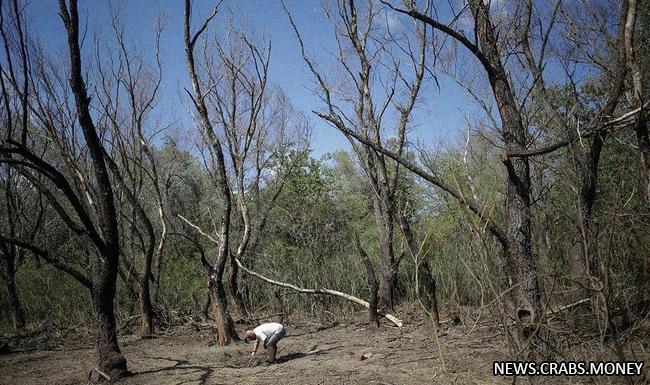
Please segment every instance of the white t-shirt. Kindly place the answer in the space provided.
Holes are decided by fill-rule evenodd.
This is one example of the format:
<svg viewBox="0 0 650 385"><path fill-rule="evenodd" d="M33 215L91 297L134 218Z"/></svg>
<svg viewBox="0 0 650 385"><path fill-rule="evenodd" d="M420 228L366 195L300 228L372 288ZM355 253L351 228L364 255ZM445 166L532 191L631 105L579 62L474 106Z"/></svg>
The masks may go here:
<svg viewBox="0 0 650 385"><path fill-rule="evenodd" d="M265 342L267 338L268 338L275 334L280 332L284 328L282 324L274 322L272 323L265 323L260 325L253 330L258 340Z"/></svg>

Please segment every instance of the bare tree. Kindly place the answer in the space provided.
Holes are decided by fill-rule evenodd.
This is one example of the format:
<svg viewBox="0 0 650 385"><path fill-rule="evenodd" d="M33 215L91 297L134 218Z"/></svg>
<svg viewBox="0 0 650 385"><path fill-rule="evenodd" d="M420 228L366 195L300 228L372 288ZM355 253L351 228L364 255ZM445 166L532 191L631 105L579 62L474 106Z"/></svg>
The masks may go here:
<svg viewBox="0 0 650 385"><path fill-rule="evenodd" d="M24 330L26 321L24 309L19 296L16 281L16 273L25 256L24 249L11 242L3 242L4 233L8 239L34 239L42 223L44 209L38 210L40 200L35 200L33 209L36 208L37 215L33 225L33 229L30 229L31 222L29 218L33 213L28 203L30 196L30 185L26 183L20 183L17 172L8 167L3 167L0 173L0 183L3 187L4 193L1 200L5 209L0 211L0 267L0 272L3 279L6 283L9 300L11 305L14 327L18 330Z"/></svg>
<svg viewBox="0 0 650 385"><path fill-rule="evenodd" d="M105 149L90 112L90 98L87 91L82 68L79 38L79 20L77 2L60 0L59 5L60 15L67 33L69 87L58 87L54 71L46 72L47 67L36 46L30 48L25 38L21 15L16 11L12 20L19 43L14 46L3 22L2 35L8 64L2 66L2 93L6 126L0 149L1 163L9 165L39 190L69 228L92 245L92 298L96 329L95 338L98 368L115 380L127 374L126 361L118 346L113 302L115 295L120 253L120 241L113 187L104 156ZM34 129L46 135L58 148L61 158L36 152ZM90 167L84 167L73 150L83 146L87 153ZM68 111L68 102L58 103L57 97L69 91L73 94L74 108ZM11 46L17 47L21 73L15 71ZM37 247L16 240L15 244L33 250ZM68 167L69 174L59 170L61 164ZM57 126L62 121L70 125ZM12 7L19 9L15 1ZM34 67L29 59L35 59ZM14 96L19 96L16 104ZM72 120L64 120L72 115ZM39 182L38 175L44 180Z"/></svg>
<svg viewBox="0 0 650 385"><path fill-rule="evenodd" d="M140 334L146 336L154 333L154 308L151 297L151 283L160 279L160 264L166 241L167 231L164 204L165 199L163 186L167 184L171 173L160 175L152 147L154 136L162 131L154 126L150 116L155 104L162 79L162 67L160 55L160 43L162 28L161 20L157 19L154 39L155 63L151 64L146 63L141 52L129 49L124 30L120 23L118 13L113 13L112 26L117 47L112 48L108 43L105 50L98 49L96 63L99 80L96 92L98 96L99 111L98 124L111 133L112 145L105 156L112 175L126 202L120 202L122 242L125 256L121 261L134 278L139 288L139 298L141 315ZM134 267L132 261L137 253L142 253L142 266L139 272ZM156 203L156 209L152 212L146 208L151 197ZM155 223L159 223L160 235L156 234ZM155 275L152 268L155 260L157 265ZM106 56L111 57L109 61L103 60Z"/></svg>
<svg viewBox="0 0 650 385"><path fill-rule="evenodd" d="M360 242L358 234L354 233L354 242L363 263L366 269L367 278L370 295L369 302L369 319L370 325L373 329L379 327L379 317L377 312L378 304L378 292L379 288L375 276L373 267L367 253L363 248Z"/></svg>
<svg viewBox="0 0 650 385"><path fill-rule="evenodd" d="M399 177L399 163L365 143L355 141L349 130L378 146L391 147L400 157L405 147L407 130L422 84L425 72L426 48L426 31L422 23L413 23L414 39L404 33L394 33L388 28L381 29L378 25L379 12L372 1L366 1L363 7L359 7L352 1L337 1L336 19L327 12L328 16L335 26L338 50L336 58L345 78L344 84L339 87L330 84L321 71L306 54L303 41L290 13L286 11L301 46L303 58L317 82L319 94L325 105L326 111L313 111L320 117L344 133L352 145L373 189L373 211L379 233L380 270L379 291L379 308L392 312L394 304L394 294L399 265L405 253L397 254L395 250L395 235L394 230L397 218L396 196ZM388 129L392 129L395 136L393 140L382 139ZM396 121L391 124L391 117Z"/></svg>
<svg viewBox="0 0 650 385"><path fill-rule="evenodd" d="M543 315L540 291L534 257L531 246L531 181L529 157L549 153L585 137L580 133L543 148L530 150L531 135L525 107L528 96L534 93L539 101L546 109L547 116L556 124L564 124L557 111L546 99L546 90L543 75L544 56L550 34L554 27L555 13L551 16L550 22L544 26L541 19L533 19L534 9L532 2L517 2L515 21L520 15L524 22L515 26L522 26L513 40L511 31L500 31L501 26L496 24L490 10L491 2L471 1L458 11L452 10L453 20L448 24L442 23L428 12L418 10L414 2L406 2L406 8L398 8L385 1L381 1L397 12L403 13L423 22L465 47L479 63L489 83L500 117L498 132L506 153L502 158L507 174L505 230L488 218L483 218L488 228L504 247L506 263L511 283L515 288L515 311L520 340L520 347L525 350L532 336L538 331ZM585 125L587 137L600 135L604 130L613 129L625 124L623 117L608 120L620 95L620 87L616 86L612 91L607 101L589 123ZM429 173L425 172L414 164L407 165L403 159L399 162L412 170L456 197L478 215L482 215L475 202ZM512 55L518 58L530 75L528 83L524 82L523 91L515 81L514 70L508 71L506 64ZM537 22L542 29L539 57L534 56L529 39L531 35L531 20ZM469 12L473 31L471 38L455 27L454 23ZM513 47L517 45L523 46L523 54L516 50L505 51L507 47ZM391 152L395 159L401 158L398 154ZM623 75L619 73L615 79L619 81ZM555 12L562 5L558 1Z"/></svg>
<svg viewBox="0 0 650 385"><path fill-rule="evenodd" d="M207 108L206 97L211 85L204 91L195 61L195 49L197 41L206 30L209 24L217 14L219 5L217 5L211 15L204 20L202 24L196 32L191 33L191 0L185 0L184 15L184 39L188 72L192 85L193 93L188 92L196 109L202 135L208 140L214 160L215 185L217 192L217 197L220 208L220 223L218 231L218 238L219 242L217 254L213 262L205 266L208 270L207 275L213 315L217 329L217 340L220 345L226 345L232 340L238 340L232 320L228 312L226 294L223 279L226 261L229 256L230 238L230 218L232 209L231 194L226 168L226 163L220 138L215 131Z"/></svg>
<svg viewBox="0 0 650 385"><path fill-rule="evenodd" d="M280 91L272 92L268 91L268 73L271 50L270 42L255 43L249 36L229 23L224 33L204 42L202 60L198 66L195 62L194 51L197 42L217 13L217 8L195 34L190 34L191 12L191 3L186 1L186 45L188 68L193 87L192 100L197 111L203 138L208 144L209 160L204 163L211 165L213 183L219 192L219 206L222 218L218 232L218 255L213 264L202 263L214 281L211 285L217 289L211 299L212 306L222 309L216 313L222 314L227 313L224 293L218 294L223 288L222 278L226 258L230 258L230 273L227 281L231 296L241 316L248 316L248 311L239 289L239 266L235 261L239 259L245 260L249 252L255 251L266 224L268 216L283 188L287 175L291 173L291 168L284 165L293 151L302 152L307 144L308 128L307 121L297 113ZM222 321L215 318L220 343L227 343L228 339L236 337L230 326L223 328L219 326L221 322L232 324L228 316ZM275 168L273 191L268 191L271 197L263 201L259 195L262 184L269 190L269 184L264 182L273 164ZM236 204L237 220L231 223L232 199ZM239 242L234 246L231 240L239 229ZM202 84L208 84L205 92ZM202 69L200 76L197 67ZM227 338L220 337L224 332Z"/></svg>
<svg viewBox="0 0 650 385"><path fill-rule="evenodd" d="M649 121L647 116L648 112L647 93L647 71L643 72L637 58L638 44L642 44L645 42L635 43L635 30L637 26L637 18L639 3L637 0L627 0L627 6L628 10L625 16L624 29L624 43L628 69L632 77L634 106L639 110L634 127L643 167L645 182L645 194L647 202L650 206L650 136Z"/></svg>

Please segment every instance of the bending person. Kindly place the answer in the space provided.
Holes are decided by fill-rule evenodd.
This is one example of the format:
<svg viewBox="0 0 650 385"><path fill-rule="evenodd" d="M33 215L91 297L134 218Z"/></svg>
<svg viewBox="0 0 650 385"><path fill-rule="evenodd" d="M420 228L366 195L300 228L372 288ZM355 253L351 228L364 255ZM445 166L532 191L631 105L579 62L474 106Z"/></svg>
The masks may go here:
<svg viewBox="0 0 650 385"><path fill-rule="evenodd" d="M278 341L286 335L286 330L282 324L273 322L275 323L265 323L260 325L252 330L246 330L243 340L247 342L255 339L255 343L250 357L255 357L260 342L263 344L264 348L268 350L269 357L271 362L276 362L277 345Z"/></svg>

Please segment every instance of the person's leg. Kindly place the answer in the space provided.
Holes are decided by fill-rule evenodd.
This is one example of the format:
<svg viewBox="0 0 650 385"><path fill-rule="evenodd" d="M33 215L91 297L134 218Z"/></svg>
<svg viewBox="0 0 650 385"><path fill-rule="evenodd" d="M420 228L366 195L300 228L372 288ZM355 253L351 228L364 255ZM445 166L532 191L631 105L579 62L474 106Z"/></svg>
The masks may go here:
<svg viewBox="0 0 650 385"><path fill-rule="evenodd" d="M266 343L267 347L271 346L276 345L278 341L286 335L286 333L285 329L281 329L279 332L275 333L269 337Z"/></svg>
<svg viewBox="0 0 650 385"><path fill-rule="evenodd" d="M277 345L268 346L267 344L267 348L270 360L273 363L275 363L276 359L277 347Z"/></svg>
<svg viewBox="0 0 650 385"><path fill-rule="evenodd" d="M276 362L275 361L277 350L277 344L279 340L283 338L286 334L286 331L283 327L280 331L272 335L268 340L266 344L266 345L269 350L269 358L270 356L272 362Z"/></svg>

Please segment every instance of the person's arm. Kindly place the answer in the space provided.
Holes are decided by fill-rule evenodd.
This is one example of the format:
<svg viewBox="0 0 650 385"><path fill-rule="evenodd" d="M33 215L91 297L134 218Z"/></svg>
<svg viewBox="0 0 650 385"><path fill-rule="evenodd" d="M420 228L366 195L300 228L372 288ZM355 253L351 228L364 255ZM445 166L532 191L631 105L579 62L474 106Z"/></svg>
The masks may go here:
<svg viewBox="0 0 650 385"><path fill-rule="evenodd" d="M256 352L259 346L259 340L257 339L256 338L253 349L251 353L251 355L253 358L256 354Z"/></svg>

